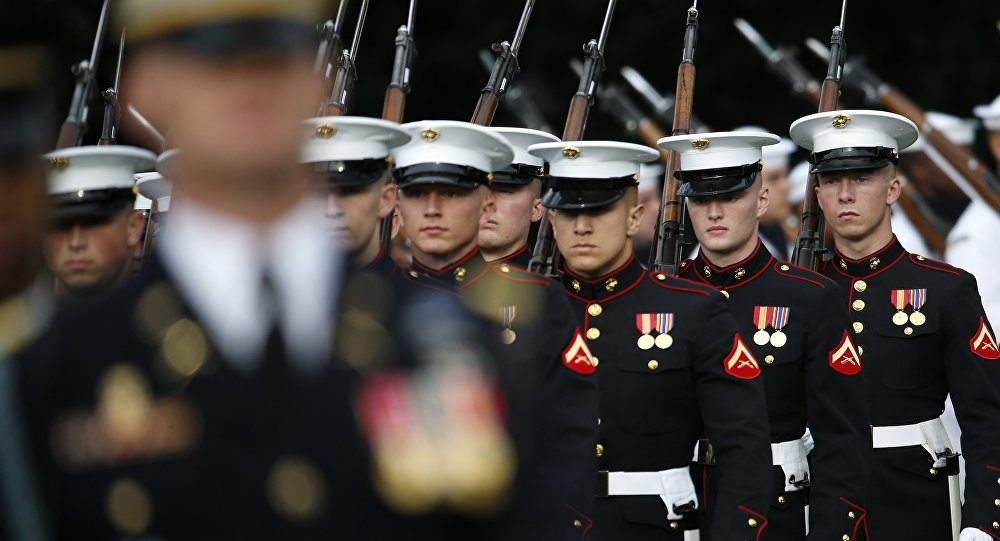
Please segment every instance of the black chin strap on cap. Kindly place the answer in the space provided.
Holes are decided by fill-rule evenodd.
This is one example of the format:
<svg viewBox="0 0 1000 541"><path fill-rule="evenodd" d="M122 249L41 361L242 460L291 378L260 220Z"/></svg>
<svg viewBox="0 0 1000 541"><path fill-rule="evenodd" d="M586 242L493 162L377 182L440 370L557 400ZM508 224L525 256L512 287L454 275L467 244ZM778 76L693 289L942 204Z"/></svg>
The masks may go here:
<svg viewBox="0 0 1000 541"><path fill-rule="evenodd" d="M465 166L441 163L423 163L395 169L393 174L399 187L420 184L444 184L470 188L474 188L482 184L487 184L491 182L493 177L492 173L485 172L470 166Z"/></svg>
<svg viewBox="0 0 1000 541"><path fill-rule="evenodd" d="M899 159L898 149L878 146L879 147L847 147L831 149L826 151L811 153L807 160L813 167L809 173L818 173L831 171L877 169L892 163L898 163Z"/></svg>
<svg viewBox="0 0 1000 541"><path fill-rule="evenodd" d="M752 185L757 175L762 169L762 163L758 161L756 163L733 167L690 171L675 171L674 176L682 182L678 192L678 196L712 196L744 190Z"/></svg>
<svg viewBox="0 0 1000 541"><path fill-rule="evenodd" d="M537 178L543 178L548 172L547 164L541 167L532 165L522 164L513 164L503 169L493 172L493 183L526 185Z"/></svg>

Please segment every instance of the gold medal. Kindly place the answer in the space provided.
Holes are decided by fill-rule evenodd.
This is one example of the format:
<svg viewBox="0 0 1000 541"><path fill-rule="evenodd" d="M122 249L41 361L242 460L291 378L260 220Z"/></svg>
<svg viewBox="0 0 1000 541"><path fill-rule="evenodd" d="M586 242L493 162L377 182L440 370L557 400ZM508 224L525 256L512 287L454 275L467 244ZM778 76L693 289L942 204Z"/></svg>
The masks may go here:
<svg viewBox="0 0 1000 541"><path fill-rule="evenodd" d="M770 340L770 344L776 348L780 348L784 346L787 341L787 337L782 331L778 330L771 335Z"/></svg>
<svg viewBox="0 0 1000 541"><path fill-rule="evenodd" d="M501 335L501 339L503 344L508 345L512 344L516 339L516 333L512 329L508 328L502 331Z"/></svg>
<svg viewBox="0 0 1000 541"><path fill-rule="evenodd" d="M926 317L920 311L915 311L909 315L909 322L916 326L922 326L926 321Z"/></svg>
<svg viewBox="0 0 1000 541"><path fill-rule="evenodd" d="M903 311L898 311L892 318L892 322L898 326L902 326L904 325L909 321L907 316Z"/></svg>
<svg viewBox="0 0 1000 541"><path fill-rule="evenodd" d="M760 346L766 345L770 339L770 334L764 330L760 330L754 334L753 339L754 343Z"/></svg>
<svg viewBox="0 0 1000 541"><path fill-rule="evenodd" d="M637 345L640 349L645 350L649 350L654 346L655 342L654 337L648 334L643 334L637 341Z"/></svg>
<svg viewBox="0 0 1000 541"><path fill-rule="evenodd" d="M658 348L663 349L667 349L671 347L673 343L673 338L668 334L659 334L655 339L655 344Z"/></svg>

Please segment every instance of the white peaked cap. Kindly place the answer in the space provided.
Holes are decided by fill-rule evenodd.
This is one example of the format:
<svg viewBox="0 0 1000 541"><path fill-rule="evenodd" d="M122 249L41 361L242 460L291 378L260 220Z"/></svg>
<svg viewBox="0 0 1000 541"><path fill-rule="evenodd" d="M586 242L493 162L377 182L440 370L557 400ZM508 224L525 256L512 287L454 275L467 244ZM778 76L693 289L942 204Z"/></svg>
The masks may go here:
<svg viewBox="0 0 1000 541"><path fill-rule="evenodd" d="M658 151L642 145L612 141L568 141L532 145L528 150L529 153L540 158L549 163L549 175L554 177L573 178L592 178L597 179L616 178L639 174L640 164L656 160L660 155Z"/></svg>
<svg viewBox="0 0 1000 541"><path fill-rule="evenodd" d="M801 118L791 124L790 133L792 140L801 147L814 153L827 151L833 149L855 147L881 147L901 150L913 144L917 140L918 130L914 123L903 116L888 112L869 110L840 110L812 114Z"/></svg>
<svg viewBox="0 0 1000 541"><path fill-rule="evenodd" d="M941 133L954 144L966 146L972 145L975 139L976 121L938 112L925 112L925 119L930 128ZM906 153L922 151L926 145L923 136L918 136L918 140L901 152Z"/></svg>
<svg viewBox="0 0 1000 541"><path fill-rule="evenodd" d="M151 209L152 201L138 193L135 198L133 209L139 211L147 211Z"/></svg>
<svg viewBox="0 0 1000 541"><path fill-rule="evenodd" d="M392 150L396 168L402 168L417 164L438 163L470 167L488 173L505 168L511 164L514 158L514 149L507 139L485 127L466 122L465 121L423 121L408 123L402 126L412 137L409 143Z"/></svg>
<svg viewBox="0 0 1000 541"><path fill-rule="evenodd" d="M141 196L157 201L158 212L163 212L169 210L170 201L172 190L172 182L157 172L149 172L135 175L136 185Z"/></svg>
<svg viewBox="0 0 1000 541"><path fill-rule="evenodd" d="M681 135L661 138L656 144L660 147L680 152L680 171L694 171L737 167L752 164L762 160L762 147L777 144L780 140L779 136L765 132L740 131L742 132L717 132Z"/></svg>
<svg viewBox="0 0 1000 541"><path fill-rule="evenodd" d="M665 167L660 160L640 164L639 179L639 191L660 190L660 183L663 179L665 174Z"/></svg>
<svg viewBox="0 0 1000 541"><path fill-rule="evenodd" d="M788 176L789 184L789 194L788 198L789 204L794 205L804 202L805 191L811 168L811 166L806 160L799 163L791 169Z"/></svg>
<svg viewBox="0 0 1000 541"><path fill-rule="evenodd" d="M158 156L156 164L156 171L166 178L171 179L175 178L177 160L180 154L181 150L176 148L165 151Z"/></svg>
<svg viewBox="0 0 1000 541"><path fill-rule="evenodd" d="M108 145L104 146L88 146L68 148L50 152L44 156L50 166L48 177L49 195L121 188L130 189L134 187L133 175L137 172L150 170L154 167L156 159L155 154L147 150L135 147L119 145Z"/></svg>
<svg viewBox="0 0 1000 541"><path fill-rule="evenodd" d="M985 129L992 131L1000 131L1000 95L989 104L981 105L974 107L973 114L981 120Z"/></svg>
<svg viewBox="0 0 1000 541"><path fill-rule="evenodd" d="M547 132L531 129L511 127L491 127L489 129L503 136L512 146L514 150L514 157L511 164L520 164L539 167L544 167L544 161L540 158L529 154L527 149L532 145L541 143L552 142L560 142L559 138Z"/></svg>
<svg viewBox="0 0 1000 541"><path fill-rule="evenodd" d="M769 145L762 147L763 168L780 168L789 166L789 157L796 151L797 147L790 139L782 137L778 143L773 145ZM756 126L743 126L734 129L733 131L740 132L745 132L770 133L766 129Z"/></svg>
<svg viewBox="0 0 1000 541"><path fill-rule="evenodd" d="M411 136L400 124L380 119L350 116L324 117L311 118L304 121L307 131L302 150L301 162L308 163L335 161L348 161L385 158L391 155L391 150L410 141Z"/></svg>

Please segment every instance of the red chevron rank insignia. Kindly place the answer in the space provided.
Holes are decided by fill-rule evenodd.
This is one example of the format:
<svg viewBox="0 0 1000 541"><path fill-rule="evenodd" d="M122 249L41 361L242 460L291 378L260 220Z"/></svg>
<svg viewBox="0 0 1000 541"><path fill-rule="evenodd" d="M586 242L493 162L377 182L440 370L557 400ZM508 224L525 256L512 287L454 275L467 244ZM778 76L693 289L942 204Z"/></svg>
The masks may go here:
<svg viewBox="0 0 1000 541"><path fill-rule="evenodd" d="M829 362L831 367L835 370L846 375L854 375L859 373L862 369L859 355L846 329L838 346L829 353Z"/></svg>
<svg viewBox="0 0 1000 541"><path fill-rule="evenodd" d="M753 379L759 376L761 371L758 363L739 335L735 335L732 349L724 361L724 367L726 372L735 377L748 380Z"/></svg>
<svg viewBox="0 0 1000 541"><path fill-rule="evenodd" d="M988 360L995 360L1000 358L1000 351L994 338L986 324L985 318L981 316L979 329L970 341L970 348L972 352L981 357Z"/></svg>
<svg viewBox="0 0 1000 541"><path fill-rule="evenodd" d="M563 351L562 358L564 363L569 369L581 374L586 375L592 374L596 371L598 363L598 359L592 355L578 327L575 331L573 339L567 348Z"/></svg>

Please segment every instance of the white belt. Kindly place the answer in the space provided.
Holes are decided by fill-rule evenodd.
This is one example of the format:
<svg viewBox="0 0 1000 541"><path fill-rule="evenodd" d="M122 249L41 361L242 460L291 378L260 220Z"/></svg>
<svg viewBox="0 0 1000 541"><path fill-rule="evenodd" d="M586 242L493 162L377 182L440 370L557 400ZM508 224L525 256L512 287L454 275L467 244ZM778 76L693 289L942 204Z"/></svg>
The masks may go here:
<svg viewBox="0 0 1000 541"><path fill-rule="evenodd" d="M943 467L945 459L941 456L952 454L952 446L943 422L939 417L924 422L908 425L872 427L872 434L873 448L878 449L917 446L921 446L936 459L935 467Z"/></svg>
<svg viewBox="0 0 1000 541"><path fill-rule="evenodd" d="M607 496L628 496L657 495L663 500L667 510L667 517L672 520L680 520L684 517L677 511L688 512L697 509L697 498L694 485L691 478L688 465L683 467L654 472L600 472L602 477L606 475L607 483Z"/></svg>
<svg viewBox="0 0 1000 541"><path fill-rule="evenodd" d="M784 442L771 444L772 464L781 467L784 475L785 492L792 492L801 490L809 485L810 473L805 444L801 438Z"/></svg>

